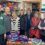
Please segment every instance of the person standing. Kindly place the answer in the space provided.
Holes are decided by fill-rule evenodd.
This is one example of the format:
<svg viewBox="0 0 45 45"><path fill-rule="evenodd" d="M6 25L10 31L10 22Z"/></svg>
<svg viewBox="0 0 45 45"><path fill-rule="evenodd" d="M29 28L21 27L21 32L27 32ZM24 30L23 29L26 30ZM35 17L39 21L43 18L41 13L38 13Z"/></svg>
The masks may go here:
<svg viewBox="0 0 45 45"><path fill-rule="evenodd" d="M20 12L20 35L25 35L25 20L24 9L21 9Z"/></svg>
<svg viewBox="0 0 45 45"><path fill-rule="evenodd" d="M41 37L42 41L44 41L45 43L45 12L40 13L42 14L41 17L41 19L39 23L38 27L40 30Z"/></svg>
<svg viewBox="0 0 45 45"><path fill-rule="evenodd" d="M40 38L40 32L39 34L40 30L38 29L38 25L40 21L39 15L37 10L34 14L34 15L31 20L31 24L30 35L31 38Z"/></svg>
<svg viewBox="0 0 45 45"><path fill-rule="evenodd" d="M27 15L26 13L25 18L26 22L25 20L26 28L26 34L29 38L29 30L31 26L31 20L32 16L31 13L31 9L29 7L27 10Z"/></svg>
<svg viewBox="0 0 45 45"><path fill-rule="evenodd" d="M9 7L5 7L4 19L4 24L6 31L5 35L4 33L5 43L7 42L7 37L10 33L11 29L11 18L10 14L11 16L10 12L10 8Z"/></svg>
<svg viewBox="0 0 45 45"><path fill-rule="evenodd" d="M4 16L5 14L4 18L4 22L6 23L4 23L6 30L6 32L9 32L11 29L11 17L10 8L8 7L5 8L5 11Z"/></svg>
<svg viewBox="0 0 45 45"><path fill-rule="evenodd" d="M0 5L0 45L7 45L5 44L4 35L6 32L4 24L4 13L1 12L3 11L2 8L3 8L1 4Z"/></svg>
<svg viewBox="0 0 45 45"><path fill-rule="evenodd" d="M20 20L19 22L20 18L17 16L16 11L13 11L12 13L11 24L11 32L14 31L12 32L16 32L20 31Z"/></svg>

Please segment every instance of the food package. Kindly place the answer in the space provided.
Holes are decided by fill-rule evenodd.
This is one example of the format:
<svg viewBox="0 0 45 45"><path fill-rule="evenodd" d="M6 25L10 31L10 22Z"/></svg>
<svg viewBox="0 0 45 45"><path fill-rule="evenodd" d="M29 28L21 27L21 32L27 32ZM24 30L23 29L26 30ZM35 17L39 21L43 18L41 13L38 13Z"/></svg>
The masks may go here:
<svg viewBox="0 0 45 45"><path fill-rule="evenodd" d="M18 40L19 39L19 35L18 32L12 32L10 33L12 34L8 35L8 39L14 41Z"/></svg>
<svg viewBox="0 0 45 45"><path fill-rule="evenodd" d="M28 45L32 45L32 41L28 41Z"/></svg>
<svg viewBox="0 0 45 45"><path fill-rule="evenodd" d="M19 38L20 42L21 41L27 42L28 40L27 36L23 35L20 35Z"/></svg>
<svg viewBox="0 0 45 45"><path fill-rule="evenodd" d="M21 45L21 42L19 41L17 41L16 40L15 45Z"/></svg>

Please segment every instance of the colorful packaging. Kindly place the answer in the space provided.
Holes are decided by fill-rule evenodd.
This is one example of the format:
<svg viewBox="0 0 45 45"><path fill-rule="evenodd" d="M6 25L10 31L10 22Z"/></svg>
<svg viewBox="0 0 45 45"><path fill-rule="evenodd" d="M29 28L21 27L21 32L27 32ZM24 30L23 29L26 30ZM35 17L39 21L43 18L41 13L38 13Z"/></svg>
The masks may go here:
<svg viewBox="0 0 45 45"><path fill-rule="evenodd" d="M19 40L26 42L28 41L28 40L27 36L23 35L22 34L19 38Z"/></svg>
<svg viewBox="0 0 45 45"><path fill-rule="evenodd" d="M12 32L10 33L12 34L8 35L8 39L12 41L15 41L19 39L19 32Z"/></svg>

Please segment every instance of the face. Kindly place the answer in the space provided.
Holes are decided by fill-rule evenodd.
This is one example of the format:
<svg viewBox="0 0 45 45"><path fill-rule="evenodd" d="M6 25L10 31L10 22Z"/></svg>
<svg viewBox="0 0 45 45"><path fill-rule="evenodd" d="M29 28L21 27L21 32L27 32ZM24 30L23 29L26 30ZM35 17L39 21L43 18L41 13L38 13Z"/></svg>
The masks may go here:
<svg viewBox="0 0 45 45"><path fill-rule="evenodd" d="M8 13L6 14L10 13L10 8L8 7L5 8L5 13Z"/></svg>
<svg viewBox="0 0 45 45"><path fill-rule="evenodd" d="M15 12L12 12L12 16L14 17L18 17L17 16Z"/></svg>
<svg viewBox="0 0 45 45"><path fill-rule="evenodd" d="M30 10L26 11L29 13L30 13Z"/></svg>
<svg viewBox="0 0 45 45"><path fill-rule="evenodd" d="M28 16L29 14L30 16L31 11L29 8L27 11Z"/></svg>
<svg viewBox="0 0 45 45"><path fill-rule="evenodd" d="M34 16L37 17L38 17L38 12L35 12Z"/></svg>
<svg viewBox="0 0 45 45"><path fill-rule="evenodd" d="M24 15L24 11L23 8L20 12L21 15Z"/></svg>

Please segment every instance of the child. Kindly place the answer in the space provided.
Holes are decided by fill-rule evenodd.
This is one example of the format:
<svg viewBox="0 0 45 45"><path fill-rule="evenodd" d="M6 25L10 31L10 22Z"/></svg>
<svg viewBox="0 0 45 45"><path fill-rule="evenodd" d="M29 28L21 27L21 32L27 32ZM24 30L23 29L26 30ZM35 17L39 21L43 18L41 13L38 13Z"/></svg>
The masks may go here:
<svg viewBox="0 0 45 45"><path fill-rule="evenodd" d="M32 39L32 37L40 38L39 29L38 30L38 25L40 21L39 16L38 18L38 13L37 10L32 18L31 23L30 35Z"/></svg>

